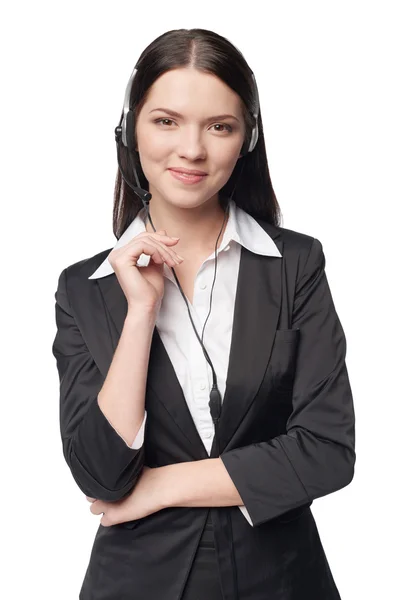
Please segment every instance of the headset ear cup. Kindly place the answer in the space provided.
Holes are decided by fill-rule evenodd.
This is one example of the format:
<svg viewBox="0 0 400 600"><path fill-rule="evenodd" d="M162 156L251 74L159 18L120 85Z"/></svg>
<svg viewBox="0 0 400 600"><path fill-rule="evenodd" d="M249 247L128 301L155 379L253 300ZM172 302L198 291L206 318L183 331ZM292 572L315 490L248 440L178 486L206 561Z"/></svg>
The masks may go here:
<svg viewBox="0 0 400 600"><path fill-rule="evenodd" d="M125 131L126 137L127 147L130 152L133 152L135 148L134 127L134 116L133 111L129 110L126 116L126 120L125 122L126 126L126 130Z"/></svg>
<svg viewBox="0 0 400 600"><path fill-rule="evenodd" d="M248 142L245 138L245 140L242 146L240 153L243 157L244 156L248 154L250 150L249 149L251 146L251 140L253 136L253 129L251 133L250 139Z"/></svg>
<svg viewBox="0 0 400 600"><path fill-rule="evenodd" d="M250 140L248 152L251 152L254 148L257 142L258 138L258 126L257 121L256 123L252 130L251 140Z"/></svg>
<svg viewBox="0 0 400 600"><path fill-rule="evenodd" d="M244 143L240 152L242 156L243 156L251 152L254 148L257 142L258 138L258 127L257 123L256 123L252 130L250 140L247 146L246 147L246 143Z"/></svg>

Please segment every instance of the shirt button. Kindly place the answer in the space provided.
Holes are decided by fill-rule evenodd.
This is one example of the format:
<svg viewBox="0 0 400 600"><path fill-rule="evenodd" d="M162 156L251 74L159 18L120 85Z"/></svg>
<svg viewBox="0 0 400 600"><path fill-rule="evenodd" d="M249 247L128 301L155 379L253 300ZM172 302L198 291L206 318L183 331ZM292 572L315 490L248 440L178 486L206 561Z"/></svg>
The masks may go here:
<svg viewBox="0 0 400 600"><path fill-rule="evenodd" d="M204 435L205 438L211 438L212 434L211 432L206 432Z"/></svg>
<svg viewBox="0 0 400 600"><path fill-rule="evenodd" d="M205 288L206 290L207 284L203 283L201 284L200 285L200 289L204 290Z"/></svg>
<svg viewBox="0 0 400 600"><path fill-rule="evenodd" d="M201 383L199 386L200 389L203 390L207 387L206 386L205 383Z"/></svg>

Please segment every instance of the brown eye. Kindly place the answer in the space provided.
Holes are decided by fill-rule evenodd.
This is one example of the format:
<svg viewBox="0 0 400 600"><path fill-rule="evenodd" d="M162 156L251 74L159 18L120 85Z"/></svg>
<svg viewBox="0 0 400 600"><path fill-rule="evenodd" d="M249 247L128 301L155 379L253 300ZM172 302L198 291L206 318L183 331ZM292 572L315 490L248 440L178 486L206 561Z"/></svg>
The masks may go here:
<svg viewBox="0 0 400 600"><path fill-rule="evenodd" d="M227 128L225 130L232 132L232 128L231 126L227 124L218 123L212 126L215 127L223 127ZM219 129L216 131L223 131L223 129Z"/></svg>
<svg viewBox="0 0 400 600"><path fill-rule="evenodd" d="M170 123L174 122L170 119L166 118L160 118L162 119L158 119L153 122L158 123L162 123L164 125L166 121Z"/></svg>

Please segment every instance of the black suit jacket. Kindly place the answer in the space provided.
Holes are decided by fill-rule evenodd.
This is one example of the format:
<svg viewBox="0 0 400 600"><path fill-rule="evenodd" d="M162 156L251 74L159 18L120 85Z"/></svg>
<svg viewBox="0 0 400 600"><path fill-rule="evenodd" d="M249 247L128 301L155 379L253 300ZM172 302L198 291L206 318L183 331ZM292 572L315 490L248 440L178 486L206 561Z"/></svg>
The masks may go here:
<svg viewBox="0 0 400 600"><path fill-rule="evenodd" d="M107 528L99 525L79 598L83 600L180 600L209 510L213 519L220 580L225 600L336 600L340 597L329 568L310 507L313 500L339 490L352 481L355 461L355 422L352 395L345 361L346 347L345 336L333 302L325 272L325 258L320 240L307 235L257 220L278 246L283 258L258 255L242 247L227 381L220 422L221 458L255 524L251 526L237 507L176 507L164 509L146 517ZM148 414L143 447L138 450L130 449L109 423L98 406L97 396L106 377L126 316L127 302L115 274L96 280L87 279L112 249L107 250L63 269L55 296L57 331L53 346L60 378L60 422L64 456L75 480L84 494L107 501L120 500L133 489L144 465L154 467L209 458L190 413L170 359L155 327L150 354L145 405ZM217 457L214 439L210 458Z"/></svg>

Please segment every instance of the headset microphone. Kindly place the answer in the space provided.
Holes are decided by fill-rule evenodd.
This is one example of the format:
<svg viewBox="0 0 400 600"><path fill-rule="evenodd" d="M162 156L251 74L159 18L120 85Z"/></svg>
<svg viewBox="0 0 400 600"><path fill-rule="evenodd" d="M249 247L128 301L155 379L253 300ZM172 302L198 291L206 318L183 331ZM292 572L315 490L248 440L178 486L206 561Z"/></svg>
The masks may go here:
<svg viewBox="0 0 400 600"><path fill-rule="evenodd" d="M148 191L140 187L140 183L138 177L136 169L134 169L134 173L137 185L138 186L133 186L126 178L123 174L121 167L120 161L119 150L119 143L122 137L122 128L120 125L115 128L115 140L117 143L118 161L120 170L124 180L128 183L129 187L136 193L143 202L148 204L152 197L152 194Z"/></svg>

